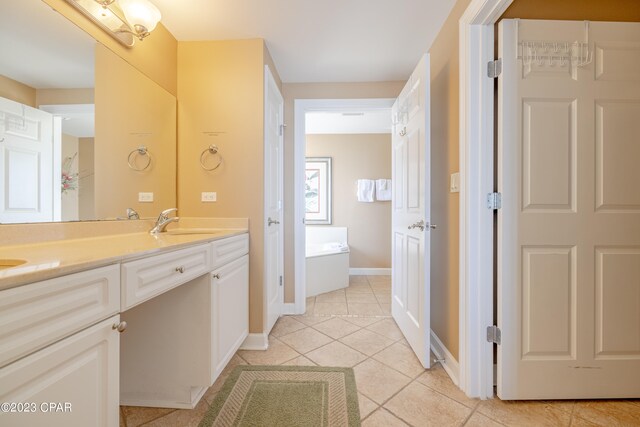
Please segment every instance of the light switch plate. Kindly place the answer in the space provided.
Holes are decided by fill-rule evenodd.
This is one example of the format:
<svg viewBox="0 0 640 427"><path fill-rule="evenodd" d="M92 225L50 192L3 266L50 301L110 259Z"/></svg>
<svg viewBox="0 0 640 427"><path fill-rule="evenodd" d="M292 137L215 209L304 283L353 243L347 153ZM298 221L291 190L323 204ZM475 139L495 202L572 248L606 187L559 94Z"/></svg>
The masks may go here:
<svg viewBox="0 0 640 427"><path fill-rule="evenodd" d="M201 195L201 201L206 203L209 202L216 202L217 200L217 193L215 192L202 192Z"/></svg>
<svg viewBox="0 0 640 427"><path fill-rule="evenodd" d="M141 202L153 202L154 200L154 193L152 192L139 192L138 195L138 201Z"/></svg>
<svg viewBox="0 0 640 427"><path fill-rule="evenodd" d="M453 193L459 193L460 191L460 173L459 172L451 174L450 188L450 192Z"/></svg>

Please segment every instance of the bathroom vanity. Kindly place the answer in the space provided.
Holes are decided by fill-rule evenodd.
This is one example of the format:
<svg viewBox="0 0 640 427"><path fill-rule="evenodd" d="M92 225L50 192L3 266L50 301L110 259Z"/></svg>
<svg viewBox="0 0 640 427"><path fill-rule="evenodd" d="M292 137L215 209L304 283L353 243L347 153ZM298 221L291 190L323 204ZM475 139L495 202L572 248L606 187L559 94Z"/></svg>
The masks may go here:
<svg viewBox="0 0 640 427"><path fill-rule="evenodd" d="M248 334L248 264L249 237L245 229L191 230L174 230L159 236L137 233L0 247L0 309L0 402L5 405L0 413L0 425L118 426L119 422L119 404L192 409L221 372Z"/></svg>

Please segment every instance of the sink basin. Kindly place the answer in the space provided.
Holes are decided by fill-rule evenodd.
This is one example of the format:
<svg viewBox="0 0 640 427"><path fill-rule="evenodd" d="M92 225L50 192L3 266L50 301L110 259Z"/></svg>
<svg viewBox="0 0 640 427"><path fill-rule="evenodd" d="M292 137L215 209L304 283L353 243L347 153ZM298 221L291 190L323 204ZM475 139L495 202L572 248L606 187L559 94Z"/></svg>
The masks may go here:
<svg viewBox="0 0 640 427"><path fill-rule="evenodd" d="M174 235L185 235L202 234L206 234L210 235L223 233L222 232L225 230L206 228L187 228L183 229L175 229L169 230L161 234Z"/></svg>
<svg viewBox="0 0 640 427"><path fill-rule="evenodd" d="M0 259L0 270L2 270L12 268L26 263L26 260L12 259Z"/></svg>

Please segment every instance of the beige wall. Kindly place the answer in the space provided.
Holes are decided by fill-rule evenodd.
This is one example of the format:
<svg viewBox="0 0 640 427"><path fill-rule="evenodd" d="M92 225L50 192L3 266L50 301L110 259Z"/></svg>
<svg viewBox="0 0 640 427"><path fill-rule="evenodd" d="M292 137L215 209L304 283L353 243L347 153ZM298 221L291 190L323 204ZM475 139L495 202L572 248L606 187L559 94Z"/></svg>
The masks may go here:
<svg viewBox="0 0 640 427"><path fill-rule="evenodd" d="M431 181L432 185L431 202L431 219L438 227L437 232L431 234L431 328L457 360L459 349L459 215L459 193L449 193L449 182L451 174L459 171L459 53L458 22L471 0L458 0L430 49L431 97L431 132L432 160Z"/></svg>
<svg viewBox="0 0 640 427"><path fill-rule="evenodd" d="M178 198L181 215L205 217L249 217L250 241L250 333L263 332L264 300L263 286L264 242L264 180L263 131L264 111L264 65L271 61L262 39L247 40L196 42L180 42L178 46L179 152ZM200 154L211 144L216 144L223 159L222 165L216 170L211 172L204 171L199 164ZM217 203L201 203L201 195L203 191L217 192ZM281 81L276 70L272 69L276 82ZM206 132L217 132L219 136L208 136Z"/></svg>
<svg viewBox="0 0 640 427"><path fill-rule="evenodd" d="M32 107L36 107L36 89L4 76L0 75L0 97L6 98Z"/></svg>
<svg viewBox="0 0 640 427"><path fill-rule="evenodd" d="M136 209L142 217L156 217L161 210L176 206L176 98L104 46L96 44L96 74L95 101L96 109L95 132L95 206L97 219L124 217L127 206ZM129 153L141 145L146 145L153 158L150 168L143 172L132 171L126 163ZM153 203L138 203L138 192L154 192Z"/></svg>
<svg viewBox="0 0 640 427"><path fill-rule="evenodd" d="M83 104L94 104L94 88L83 88L81 89L40 89L36 90L36 105L40 106L45 105Z"/></svg>
<svg viewBox="0 0 640 427"><path fill-rule="evenodd" d="M638 0L515 0L501 17L501 19L510 18L533 19L576 20L611 21L628 22L640 22L640 4Z"/></svg>
<svg viewBox="0 0 640 427"><path fill-rule="evenodd" d="M74 190L70 190L61 194L61 217L62 221L74 221L79 219L78 187ZM74 157L79 151L79 138L66 134L62 134L61 143L61 157L62 161L69 157ZM79 160L76 155L69 172L78 174Z"/></svg>
<svg viewBox="0 0 640 427"><path fill-rule="evenodd" d="M333 226L348 227L348 235L350 250L350 268L391 268L391 201L378 201L371 203L358 202L356 196L357 180L363 178L368 179L391 178L391 134L344 134L340 135L307 135L306 157L332 157L332 182Z"/></svg>
<svg viewBox="0 0 640 427"><path fill-rule="evenodd" d="M333 83L283 83L283 94L285 102L284 117L287 126L285 130L284 145L284 226L285 234L284 238L285 254L285 294L284 298L286 303L294 302L295 292L294 243L294 118L294 99L356 99L379 98L396 98L406 82L400 81L390 82Z"/></svg>
<svg viewBox="0 0 640 427"><path fill-rule="evenodd" d="M94 38L161 86L175 96L177 92L177 41L173 36L162 24L158 25L151 35L141 42L137 41L133 48L123 46L71 5L64 0L42 0L78 26Z"/></svg>

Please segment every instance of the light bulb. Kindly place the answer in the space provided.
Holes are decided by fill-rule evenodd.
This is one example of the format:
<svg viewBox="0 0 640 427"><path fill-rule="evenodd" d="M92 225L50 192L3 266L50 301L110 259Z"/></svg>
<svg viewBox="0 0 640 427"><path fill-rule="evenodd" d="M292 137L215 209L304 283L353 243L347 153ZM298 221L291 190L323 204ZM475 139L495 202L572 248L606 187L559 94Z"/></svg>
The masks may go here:
<svg viewBox="0 0 640 427"><path fill-rule="evenodd" d="M160 20L161 16L159 9L148 0L118 0L118 3L124 14L128 22L138 31L141 26L147 33L152 31Z"/></svg>

